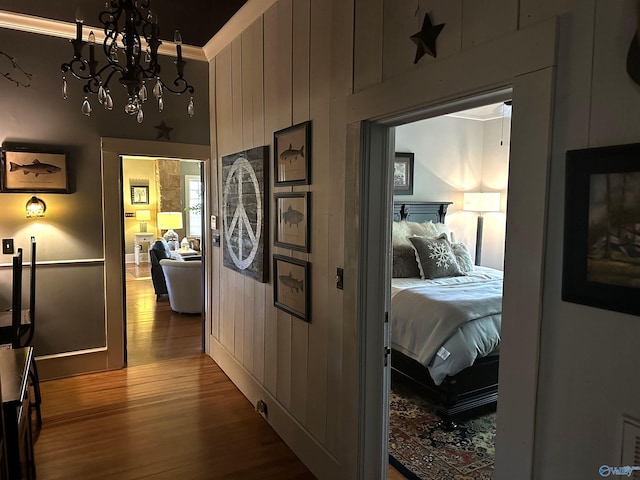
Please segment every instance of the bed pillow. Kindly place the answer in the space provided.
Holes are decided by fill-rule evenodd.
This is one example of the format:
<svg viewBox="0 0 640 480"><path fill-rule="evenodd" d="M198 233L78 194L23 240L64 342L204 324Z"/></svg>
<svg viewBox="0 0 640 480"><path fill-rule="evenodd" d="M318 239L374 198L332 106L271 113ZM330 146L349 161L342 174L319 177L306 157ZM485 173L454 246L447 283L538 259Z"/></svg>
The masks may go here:
<svg viewBox="0 0 640 480"><path fill-rule="evenodd" d="M468 247L463 243L451 243L451 248L455 256L459 266L464 273L474 270L474 262L470 254Z"/></svg>
<svg viewBox="0 0 640 480"><path fill-rule="evenodd" d="M434 223L430 221L422 222L400 221L398 222L394 221L392 231L392 241L393 245L405 245L410 246L410 243L407 238L412 236L433 237L437 237L442 234L446 234L449 241L452 242L454 241L453 233L448 226L442 223Z"/></svg>
<svg viewBox="0 0 640 480"><path fill-rule="evenodd" d="M399 245L393 246L393 267L392 276L395 278L419 278L421 277L418 264L416 258L416 253L408 239L406 245Z"/></svg>
<svg viewBox="0 0 640 480"><path fill-rule="evenodd" d="M465 275L459 266L452 250L446 234L442 234L436 238L422 237L409 237L409 241L413 244L422 279L430 279Z"/></svg>
<svg viewBox="0 0 640 480"><path fill-rule="evenodd" d="M392 228L392 242L393 246L403 246L411 247L411 243L408 241L408 237L414 235L412 227L408 224L411 222L402 221L398 222L394 221Z"/></svg>

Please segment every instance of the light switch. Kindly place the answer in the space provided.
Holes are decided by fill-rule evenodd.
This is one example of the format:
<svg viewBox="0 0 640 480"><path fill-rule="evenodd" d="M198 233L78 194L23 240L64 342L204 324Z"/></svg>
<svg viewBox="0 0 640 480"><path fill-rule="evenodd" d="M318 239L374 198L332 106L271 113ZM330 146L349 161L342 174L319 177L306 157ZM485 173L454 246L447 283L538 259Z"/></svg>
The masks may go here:
<svg viewBox="0 0 640 480"><path fill-rule="evenodd" d="M3 254L14 254L14 240L12 239L2 239L2 250Z"/></svg>

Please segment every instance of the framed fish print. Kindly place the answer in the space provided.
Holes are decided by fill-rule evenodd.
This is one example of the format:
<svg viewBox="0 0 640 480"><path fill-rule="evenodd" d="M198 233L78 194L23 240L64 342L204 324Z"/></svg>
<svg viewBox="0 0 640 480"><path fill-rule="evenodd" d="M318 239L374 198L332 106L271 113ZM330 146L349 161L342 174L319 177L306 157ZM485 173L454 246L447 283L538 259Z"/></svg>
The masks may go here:
<svg viewBox="0 0 640 480"><path fill-rule="evenodd" d="M305 321L310 322L310 266L309 262L279 255L273 255L274 287L274 305L278 308L292 315Z"/></svg>
<svg viewBox="0 0 640 480"><path fill-rule="evenodd" d="M296 185L310 184L311 139L311 122L307 121L279 131L274 133L274 148L275 186Z"/></svg>
<svg viewBox="0 0 640 480"><path fill-rule="evenodd" d="M70 193L70 188L68 170L68 164L66 152L42 150L38 148L20 147L3 148L0 169L0 192L6 193L15 192L37 192Z"/></svg>
<svg viewBox="0 0 640 480"><path fill-rule="evenodd" d="M310 252L310 227L311 223L309 218L310 210L310 192L296 192L292 193L280 193L274 194L275 201L276 223L274 244L277 246L305 252Z"/></svg>

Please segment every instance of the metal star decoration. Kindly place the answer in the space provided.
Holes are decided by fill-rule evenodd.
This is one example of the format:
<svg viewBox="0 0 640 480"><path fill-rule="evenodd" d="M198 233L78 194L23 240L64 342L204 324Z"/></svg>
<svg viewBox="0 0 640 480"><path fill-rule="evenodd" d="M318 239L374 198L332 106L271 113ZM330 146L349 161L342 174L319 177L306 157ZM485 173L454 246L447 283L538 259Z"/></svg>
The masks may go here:
<svg viewBox="0 0 640 480"><path fill-rule="evenodd" d="M154 126L154 128L158 129L156 139L165 138L168 140L172 140L170 138L170 133L173 129L173 128L166 125L164 121L160 121L160 125Z"/></svg>
<svg viewBox="0 0 640 480"><path fill-rule="evenodd" d="M437 57L436 48L436 39L446 24L432 25L431 20L428 13L426 12L421 31L415 34L410 37L413 42L416 43L417 47L416 55L414 60L414 64L417 64L422 57L426 53L435 58Z"/></svg>

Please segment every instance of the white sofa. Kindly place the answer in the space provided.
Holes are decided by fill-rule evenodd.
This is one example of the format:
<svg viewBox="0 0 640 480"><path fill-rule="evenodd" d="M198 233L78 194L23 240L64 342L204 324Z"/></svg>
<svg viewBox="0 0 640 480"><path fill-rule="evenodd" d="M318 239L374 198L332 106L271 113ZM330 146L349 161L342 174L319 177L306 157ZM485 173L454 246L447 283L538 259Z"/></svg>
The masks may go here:
<svg viewBox="0 0 640 480"><path fill-rule="evenodd" d="M166 281L170 305L172 310L179 313L201 313L202 309L202 274L202 260L197 260L187 261L179 260L163 259L160 262Z"/></svg>

